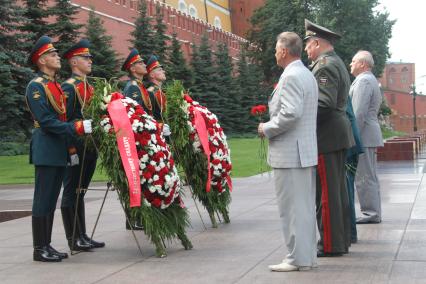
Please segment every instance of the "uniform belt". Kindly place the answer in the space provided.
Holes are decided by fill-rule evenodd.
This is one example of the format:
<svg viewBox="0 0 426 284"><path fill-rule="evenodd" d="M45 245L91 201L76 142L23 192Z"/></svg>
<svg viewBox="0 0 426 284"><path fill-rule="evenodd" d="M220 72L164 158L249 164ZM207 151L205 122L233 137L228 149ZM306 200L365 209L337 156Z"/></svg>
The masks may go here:
<svg viewBox="0 0 426 284"><path fill-rule="evenodd" d="M40 125L38 121L34 121L34 128L40 128Z"/></svg>

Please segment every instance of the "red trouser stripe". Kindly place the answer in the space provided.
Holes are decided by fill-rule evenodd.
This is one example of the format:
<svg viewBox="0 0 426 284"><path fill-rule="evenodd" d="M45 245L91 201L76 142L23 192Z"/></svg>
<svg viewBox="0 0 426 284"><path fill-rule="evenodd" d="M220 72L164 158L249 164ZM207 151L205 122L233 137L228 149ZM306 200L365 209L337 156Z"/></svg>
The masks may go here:
<svg viewBox="0 0 426 284"><path fill-rule="evenodd" d="M330 210L329 206L328 187L325 163L322 153L318 158L318 167L317 167L320 180L321 188L321 196L322 212L323 234L323 249L325 253L331 252L332 248L331 228L330 221Z"/></svg>

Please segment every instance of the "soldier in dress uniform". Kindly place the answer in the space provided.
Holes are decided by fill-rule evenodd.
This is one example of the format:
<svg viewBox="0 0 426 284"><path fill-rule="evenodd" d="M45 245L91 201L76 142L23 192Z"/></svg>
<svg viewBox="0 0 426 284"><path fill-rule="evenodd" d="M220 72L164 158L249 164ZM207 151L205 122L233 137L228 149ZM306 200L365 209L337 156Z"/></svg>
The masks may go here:
<svg viewBox="0 0 426 284"><path fill-rule="evenodd" d="M68 141L70 137L83 135L92 131L91 120L79 120L68 122L66 108L66 97L55 77L56 72L61 68L60 58L49 37L43 35L35 44L29 56L29 63L37 69L38 75L28 84L25 95L28 106L34 120L34 127L30 147L30 163L35 164L35 187L32 211L32 221L33 243L34 248L33 257L34 261L58 262L69 256L65 253L61 253L55 250L50 244L55 207L60 191L67 163L71 160L68 150Z"/></svg>
<svg viewBox="0 0 426 284"><path fill-rule="evenodd" d="M81 251L96 248L104 247L105 243L92 240L88 237L86 233L85 210L84 197L96 168L97 154L94 149L87 147L87 143L82 140L77 138L70 141L73 153L75 153L79 159L79 164L68 166L66 172L64 180L64 189L62 198L61 209L64 226L69 246L71 250ZM64 82L61 87L67 96L67 118L69 122L83 119L83 109L87 108L93 95L94 89L87 81L86 76L91 73L92 57L89 50L90 43L87 39L83 39L71 47L63 54L63 58L68 60L72 73L71 77ZM77 218L74 240L73 239L73 233L76 199L78 195ZM82 173L80 181L80 172Z"/></svg>
<svg viewBox="0 0 426 284"><path fill-rule="evenodd" d="M147 73L146 65L136 49L132 49L129 54L122 66L122 71L127 71L130 78L125 87L122 93L127 97L131 98L138 102L138 104L142 106L146 113L152 116L153 114L153 99L152 95L148 92L143 82L143 78ZM140 222L131 220L133 229L136 230L143 230L143 226ZM128 207L125 211L129 219L131 218ZM130 230L131 228L129 224L126 219L126 229Z"/></svg>
<svg viewBox="0 0 426 284"><path fill-rule="evenodd" d="M132 49L122 66L122 71L127 71L129 75L130 79L127 83L123 91L125 96L133 99L138 102L149 115L153 116L153 99L147 90L143 83L143 78L147 73L146 65L136 49Z"/></svg>
<svg viewBox="0 0 426 284"><path fill-rule="evenodd" d="M306 41L305 51L312 62L311 69L317 81L319 89L317 123L318 157L317 178L317 190L316 194L317 204L317 221L321 238L318 245L318 256L340 256L347 252L351 242L349 197L346 187L345 176L346 170L345 166L346 150L354 145L354 139L349 120L346 114L346 110L350 84L349 74L343 62L334 50L333 43L341 36L332 31L309 21L305 19Z"/></svg>
<svg viewBox="0 0 426 284"><path fill-rule="evenodd" d="M163 114L166 109L167 100L165 94L162 89L162 83L166 80L166 76L165 71L155 55L151 55L147 62L147 75L148 81L146 85L147 89L153 99L153 115L154 119L161 123L163 128L163 134L167 137L171 134L169 125L164 123Z"/></svg>

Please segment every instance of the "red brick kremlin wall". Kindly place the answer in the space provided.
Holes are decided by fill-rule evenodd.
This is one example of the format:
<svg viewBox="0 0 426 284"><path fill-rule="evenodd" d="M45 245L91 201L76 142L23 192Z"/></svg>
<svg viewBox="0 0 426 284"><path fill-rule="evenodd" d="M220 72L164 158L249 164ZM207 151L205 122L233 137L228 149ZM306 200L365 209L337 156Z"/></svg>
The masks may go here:
<svg viewBox="0 0 426 284"><path fill-rule="evenodd" d="M386 64L385 69L382 76L379 80L381 84L387 102L392 111L392 115L390 117L390 122L393 128L396 130L408 133L413 132L414 121L413 116L413 97L410 93L410 87L415 81L415 63L391 62ZM426 130L426 96L416 96L416 121L418 130Z"/></svg>
<svg viewBox="0 0 426 284"><path fill-rule="evenodd" d="M265 0L229 0L230 7L231 13L231 19L232 31L233 33L245 38L249 29L250 29L251 25L249 21L255 10L261 7L265 4Z"/></svg>
<svg viewBox="0 0 426 284"><path fill-rule="evenodd" d="M237 35L216 28L205 22L182 13L164 3L152 0L146 0L148 7L148 13L151 17L155 15L155 7L157 2L161 4L163 15L163 20L167 27L166 35L171 35L175 29L178 38L182 44L182 49L186 57L190 56L191 48L191 43L199 44L201 36L204 32L208 31L209 41L214 50L217 43L224 42L228 45L230 54L234 58L238 57L240 46L245 40ZM70 2L81 9L75 22L86 24L87 22L89 9L93 7L97 15L101 17L108 34L113 37L112 47L118 52L122 58L126 57L129 51L130 44L129 39L131 38L130 33L134 28L134 22L137 15L137 5L138 1L132 0L73 0ZM143 56L143 51L140 51Z"/></svg>

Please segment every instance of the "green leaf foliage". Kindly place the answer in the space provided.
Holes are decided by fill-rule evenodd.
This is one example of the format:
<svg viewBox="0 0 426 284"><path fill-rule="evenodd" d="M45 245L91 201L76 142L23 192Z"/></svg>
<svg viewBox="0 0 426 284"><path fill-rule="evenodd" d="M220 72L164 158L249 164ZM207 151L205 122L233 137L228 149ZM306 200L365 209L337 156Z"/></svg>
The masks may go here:
<svg viewBox="0 0 426 284"><path fill-rule="evenodd" d="M21 6L16 5L14 1L0 0L0 98L0 143L14 142L25 143L25 138L30 135L29 130L31 123L31 116L28 111L25 100L25 93L26 83L29 82L34 74L30 69L26 67L27 54L25 50L27 46L26 42L31 39L32 33L20 33L19 28L28 22L24 16L25 11Z"/></svg>
<svg viewBox="0 0 426 284"><path fill-rule="evenodd" d="M105 78L109 80L114 77L119 77L120 73L116 70L118 70L119 63L117 58L118 56L116 52L112 47L112 37L106 34L106 30L103 26L103 22L100 17L96 16L96 15L93 9L89 13L89 18L86 26L86 30L85 34L91 45L90 52L93 57L92 71L91 75L95 77Z"/></svg>
<svg viewBox="0 0 426 284"><path fill-rule="evenodd" d="M140 0L138 6L138 16L135 22L136 27L131 33L133 38L129 41L134 45L130 48L136 48L142 56L147 56L153 53L156 47L156 43L154 37L154 31L151 24L152 19L147 13L147 4L145 0Z"/></svg>
<svg viewBox="0 0 426 284"><path fill-rule="evenodd" d="M192 144L189 138L188 115L186 112L187 104L183 97L184 89L181 81L175 81L166 87L166 92L168 100L167 105L167 109L165 115L165 121L170 125L172 134L171 137L171 144L176 162L180 165L184 172L185 177L192 190L193 197L200 201L207 210L211 219L213 227L217 226L215 217L215 213L223 216L225 222L229 222L229 217L228 208L231 201L231 196L228 188L220 194L214 190L206 193L207 171L207 160L204 153L198 153L194 151Z"/></svg>
<svg viewBox="0 0 426 284"><path fill-rule="evenodd" d="M56 39L55 46L59 51L60 54L62 55L65 51L76 43L80 34L80 29L84 26L75 22L78 12L78 7L72 5L70 1L66 0L55 0L55 4L50 10L50 14L54 17L55 21L50 25L50 34ZM70 68L68 64L63 64L61 69L59 73L61 78L65 79L70 76Z"/></svg>
<svg viewBox="0 0 426 284"><path fill-rule="evenodd" d="M172 36L171 43L169 47L168 58L168 63L164 67L166 71L167 77L168 79L181 81L185 88L189 88L190 84L191 84L192 74L187 64L184 56L181 49L181 45L178 40L176 32L174 32Z"/></svg>

